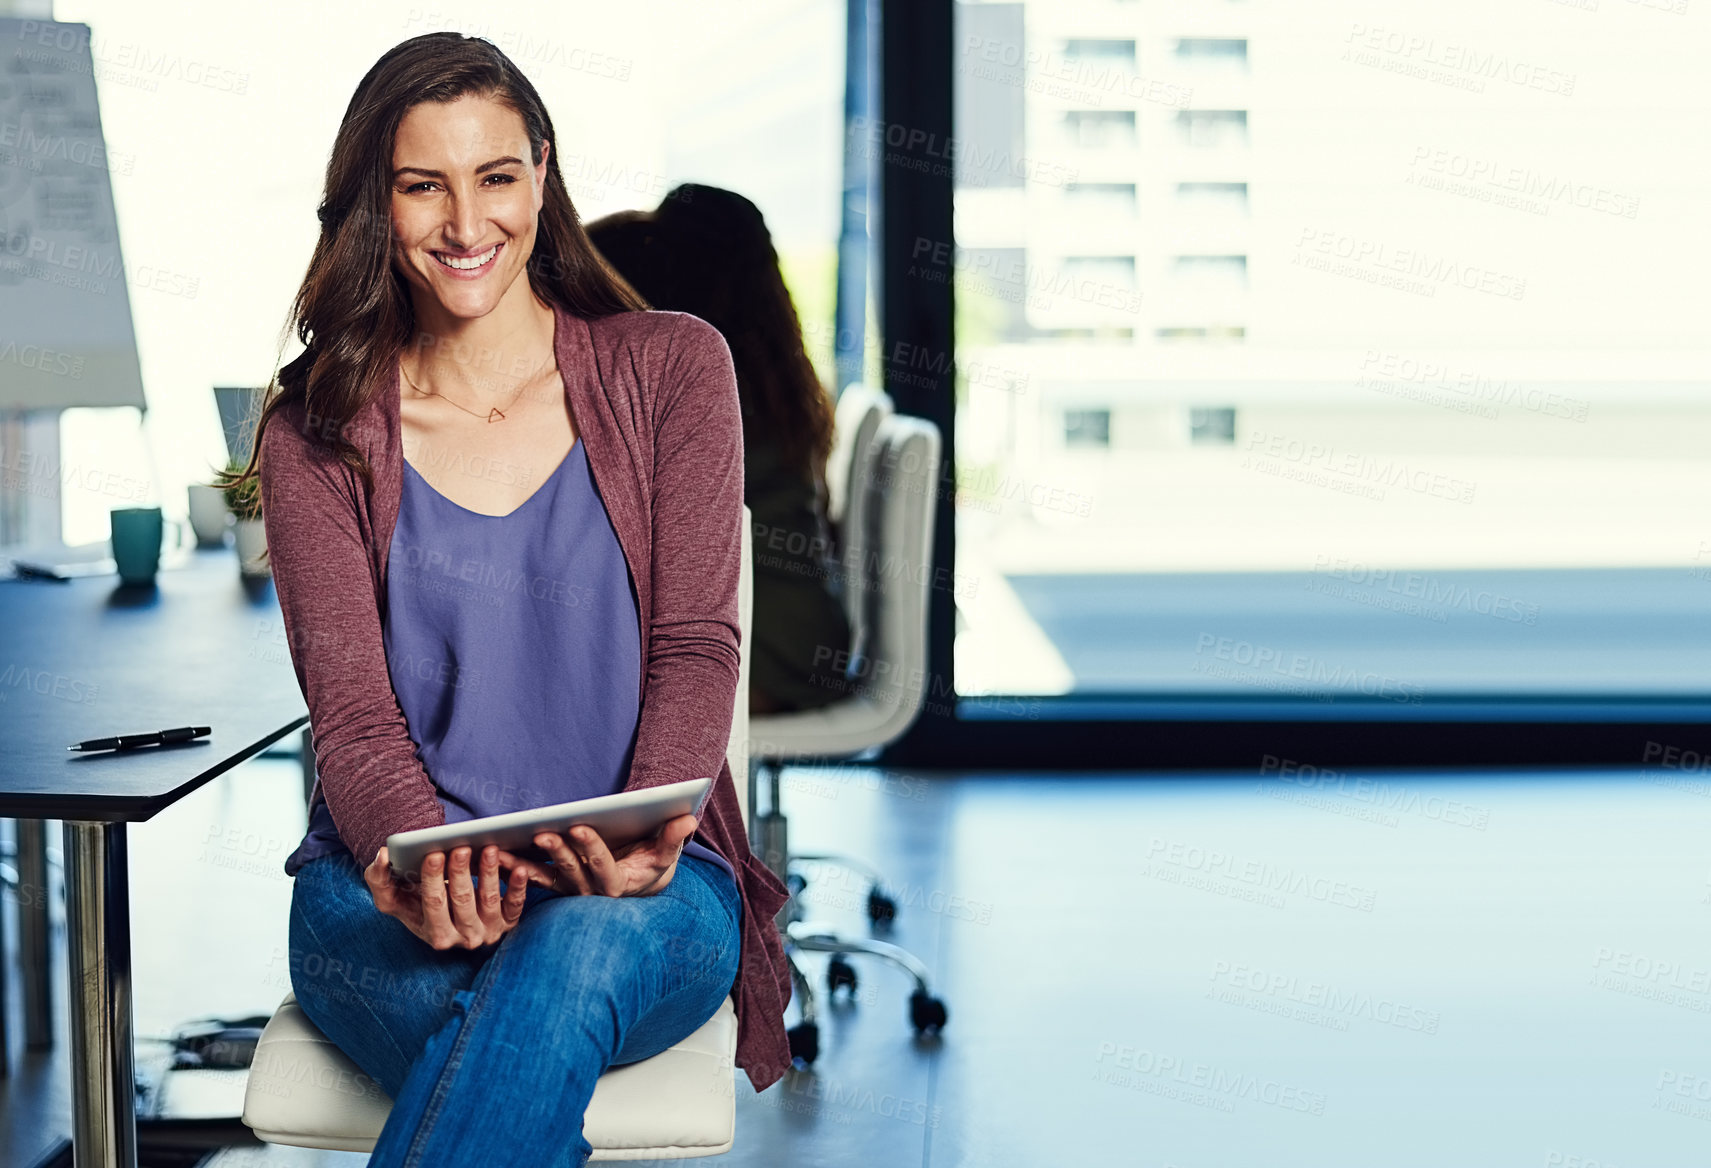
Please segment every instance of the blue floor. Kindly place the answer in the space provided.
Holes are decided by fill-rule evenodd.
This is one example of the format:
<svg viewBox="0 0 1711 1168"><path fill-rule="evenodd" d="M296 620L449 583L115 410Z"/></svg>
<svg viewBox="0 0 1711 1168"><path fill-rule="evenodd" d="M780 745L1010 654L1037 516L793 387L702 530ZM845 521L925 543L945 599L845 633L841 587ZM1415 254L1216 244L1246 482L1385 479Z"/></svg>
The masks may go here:
<svg viewBox="0 0 1711 1168"><path fill-rule="evenodd" d="M1113 1163L1196 1166L1690 1165L1711 1162L1711 926L1710 787L1665 786L1634 775L1345 777L1309 783L1239 777L1161 781L981 782L958 791L954 853L946 864L955 884L995 890L991 929L952 926L951 1009L964 1005L937 1096L948 1120L932 1164ZM990 1011L970 1019L967 988L986 984Z"/></svg>
<svg viewBox="0 0 1711 1168"><path fill-rule="evenodd" d="M787 772L785 798L797 850L848 850L880 867L902 904L895 940L924 959L951 1015L940 1044L916 1044L906 1023L906 978L858 959L858 994L823 1011L821 1059L758 1097L738 1078L736 1147L719 1164L1016 1168L1067 1165L1203 1168L1551 1168L1674 1168L1711 1162L1711 777L1698 771L1187 776L936 774L845 768ZM280 956L290 884L276 868L302 828L296 765L265 759L238 768L131 833L137 1031L146 1036L203 1013L270 1009L284 993ZM863 882L817 871L806 895L811 914L865 934ZM0 1127L16 1147L62 1123L63 1094L44 1112L27 1110L15 1079L0 1102ZM220 1165L359 1168L360 1155L263 1149L223 1156ZM804 962L818 981L824 958Z"/></svg>

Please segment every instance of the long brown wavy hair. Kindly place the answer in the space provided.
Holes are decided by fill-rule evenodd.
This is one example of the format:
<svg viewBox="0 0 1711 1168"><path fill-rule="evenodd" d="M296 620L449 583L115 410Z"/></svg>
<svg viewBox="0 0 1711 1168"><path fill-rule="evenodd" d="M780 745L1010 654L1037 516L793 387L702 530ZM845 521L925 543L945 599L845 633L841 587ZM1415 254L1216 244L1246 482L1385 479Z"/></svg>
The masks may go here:
<svg viewBox="0 0 1711 1168"><path fill-rule="evenodd" d="M746 426L775 445L785 465L816 481L822 478L832 439L833 407L805 350L799 318L782 276L778 256L760 210L747 198L725 189L686 182L669 191L656 211L621 211L588 223L587 233L607 262L656 309L687 312L704 320L723 334L732 355Z"/></svg>
<svg viewBox="0 0 1711 1168"><path fill-rule="evenodd" d="M257 436L276 412L296 402L305 406L307 437L324 443L372 486L372 473L346 425L390 383L391 372L417 325L407 283L394 269L390 205L392 159L397 130L409 109L426 102L450 102L467 94L496 100L519 114L530 140L532 164L540 165L545 142L552 142L534 249L526 268L531 289L543 300L579 317L592 318L650 307L593 249L570 199L559 167L560 147L549 116L535 87L500 49L485 39L449 31L414 36L385 53L361 80L343 116L328 163L323 200L317 211L322 229L288 321L306 350L277 372L253 429ZM244 472L223 480L238 483L259 473L261 444L258 436Z"/></svg>

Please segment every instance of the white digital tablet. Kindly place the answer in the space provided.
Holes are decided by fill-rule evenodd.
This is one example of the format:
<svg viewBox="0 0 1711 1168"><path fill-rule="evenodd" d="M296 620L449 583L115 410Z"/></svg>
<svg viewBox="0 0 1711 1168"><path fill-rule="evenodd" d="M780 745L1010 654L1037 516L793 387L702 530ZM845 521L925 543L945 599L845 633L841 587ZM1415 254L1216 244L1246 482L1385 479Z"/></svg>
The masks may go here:
<svg viewBox="0 0 1711 1168"><path fill-rule="evenodd" d="M534 836L543 832L565 833L571 826L586 825L595 829L612 852L652 835L666 822L687 813L699 817L715 780L700 778L629 791L396 833L386 839L390 867L396 877L414 877L426 856L436 851L449 853L460 845L471 846L471 872L478 872L481 851L489 842L520 858L545 863L552 857L534 844Z"/></svg>

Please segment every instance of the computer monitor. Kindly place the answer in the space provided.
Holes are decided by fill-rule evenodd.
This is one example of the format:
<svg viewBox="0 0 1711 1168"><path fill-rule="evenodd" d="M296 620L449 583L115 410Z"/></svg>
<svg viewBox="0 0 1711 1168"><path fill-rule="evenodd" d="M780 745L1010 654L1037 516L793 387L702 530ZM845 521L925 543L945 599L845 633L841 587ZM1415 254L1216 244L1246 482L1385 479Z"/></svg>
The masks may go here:
<svg viewBox="0 0 1711 1168"><path fill-rule="evenodd" d="M259 413L263 391L261 387L216 387L214 391L229 458L246 464L250 457L254 423Z"/></svg>

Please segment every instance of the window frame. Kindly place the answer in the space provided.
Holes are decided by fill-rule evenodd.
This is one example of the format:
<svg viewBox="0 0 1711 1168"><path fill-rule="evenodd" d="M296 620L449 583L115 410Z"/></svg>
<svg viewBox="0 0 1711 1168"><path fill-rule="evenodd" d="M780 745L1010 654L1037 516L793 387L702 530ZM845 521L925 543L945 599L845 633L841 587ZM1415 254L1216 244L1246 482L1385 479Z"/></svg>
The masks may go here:
<svg viewBox="0 0 1711 1168"><path fill-rule="evenodd" d="M959 697L954 676L954 593L937 587L929 595L927 707L905 735L878 754L882 765L1015 770L1123 769L1127 770L1262 769L1275 759L1322 766L1636 767L1666 763L1666 750L1711 753L1711 694L1703 701L1667 697L1471 695L1433 700L1405 719L1387 701L1310 703L1236 695L1099 695ZM878 186L879 318L883 382L898 411L932 421L944 439L932 552L936 579L953 579L956 560L956 437L954 301L953 283L908 278L911 259L922 239L955 246L954 180L944 143L954 143L955 0L900 0L883 4L879 60L881 125L908 128L884 154ZM923 351L953 354L927 372L891 355Z"/></svg>

